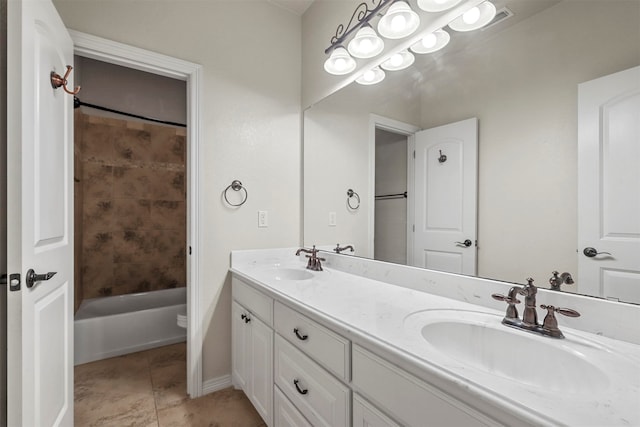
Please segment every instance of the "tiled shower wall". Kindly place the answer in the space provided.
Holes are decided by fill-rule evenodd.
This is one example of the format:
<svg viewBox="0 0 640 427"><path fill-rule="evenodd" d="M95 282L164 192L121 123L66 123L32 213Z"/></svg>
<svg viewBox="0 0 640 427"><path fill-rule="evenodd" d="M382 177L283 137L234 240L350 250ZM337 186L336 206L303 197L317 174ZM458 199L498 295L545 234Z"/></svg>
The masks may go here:
<svg viewBox="0 0 640 427"><path fill-rule="evenodd" d="M76 169L76 178L81 186L81 206L76 205L76 218L81 217L82 230L76 230L81 236L81 251L76 256L82 299L186 286L186 238L185 129L95 116L81 113L76 115L76 151L81 163Z"/></svg>

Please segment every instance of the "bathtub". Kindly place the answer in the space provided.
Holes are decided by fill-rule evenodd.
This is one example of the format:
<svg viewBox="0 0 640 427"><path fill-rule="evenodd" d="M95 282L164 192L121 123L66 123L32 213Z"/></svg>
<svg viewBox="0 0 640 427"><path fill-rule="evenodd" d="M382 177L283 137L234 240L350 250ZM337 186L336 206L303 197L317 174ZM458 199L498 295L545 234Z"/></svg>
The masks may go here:
<svg viewBox="0 0 640 427"><path fill-rule="evenodd" d="M186 288L171 289L119 296L96 298L83 300L75 316L74 325L74 361L75 365L144 350L160 346L186 341L186 329L177 326L177 313L186 314Z"/></svg>

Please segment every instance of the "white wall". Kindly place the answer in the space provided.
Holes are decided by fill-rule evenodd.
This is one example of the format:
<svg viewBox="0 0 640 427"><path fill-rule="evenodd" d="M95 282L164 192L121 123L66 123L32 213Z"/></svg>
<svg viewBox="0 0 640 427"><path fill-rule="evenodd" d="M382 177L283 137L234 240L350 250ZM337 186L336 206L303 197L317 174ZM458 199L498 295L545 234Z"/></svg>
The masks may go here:
<svg viewBox="0 0 640 427"><path fill-rule="evenodd" d="M202 327L205 339L203 351L203 376L205 381L229 374L231 369L230 330L230 281L228 275L230 250L246 248L291 247L300 243L300 17L265 1L203 1L199 2L95 1L58 0L55 4L65 23L69 28L201 64L203 69L202 197L203 210L201 235L203 255L201 292ZM240 179L249 191L248 203L234 210L223 203L221 193L233 179ZM257 228L257 210L269 210L269 228Z"/></svg>

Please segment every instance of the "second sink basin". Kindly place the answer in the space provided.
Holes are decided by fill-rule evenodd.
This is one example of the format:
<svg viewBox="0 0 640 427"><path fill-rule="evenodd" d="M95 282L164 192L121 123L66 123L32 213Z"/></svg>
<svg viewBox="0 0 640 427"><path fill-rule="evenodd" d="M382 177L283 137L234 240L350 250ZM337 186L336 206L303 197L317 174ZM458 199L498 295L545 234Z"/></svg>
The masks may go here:
<svg viewBox="0 0 640 427"><path fill-rule="evenodd" d="M604 372L587 358L594 353L600 353L610 357L607 351L594 343L579 339L553 339L510 328L501 324L501 317L487 313L459 310L432 310L413 314L405 319L405 325L419 330L421 336L439 355L463 364L464 368L471 368L546 390L568 393L580 393L607 388L610 382Z"/></svg>

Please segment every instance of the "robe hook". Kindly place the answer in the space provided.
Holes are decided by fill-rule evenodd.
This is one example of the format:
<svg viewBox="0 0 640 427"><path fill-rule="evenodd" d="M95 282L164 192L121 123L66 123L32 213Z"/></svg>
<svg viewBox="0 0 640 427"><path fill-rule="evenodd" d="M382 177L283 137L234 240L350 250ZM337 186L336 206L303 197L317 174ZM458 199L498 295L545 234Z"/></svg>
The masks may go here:
<svg viewBox="0 0 640 427"><path fill-rule="evenodd" d="M54 71L51 71L50 76L51 86L55 89L62 87L65 92L71 95L75 95L80 92L81 87L79 86L72 91L67 88L68 81L67 80L73 68L72 66L67 65L67 70L63 78Z"/></svg>

